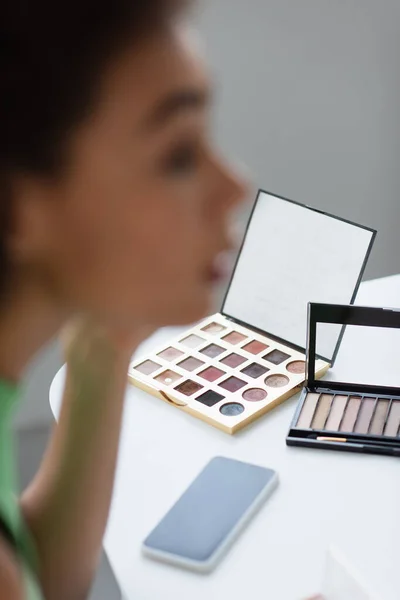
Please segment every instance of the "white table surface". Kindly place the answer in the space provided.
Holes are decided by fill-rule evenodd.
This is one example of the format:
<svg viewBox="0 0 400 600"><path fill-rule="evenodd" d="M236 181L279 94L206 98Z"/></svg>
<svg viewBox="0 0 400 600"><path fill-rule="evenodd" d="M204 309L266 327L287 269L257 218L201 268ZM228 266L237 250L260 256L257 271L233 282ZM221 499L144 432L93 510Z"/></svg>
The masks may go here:
<svg viewBox="0 0 400 600"><path fill-rule="evenodd" d="M326 550L330 544L336 545L383 600L400 600L400 462L397 458L286 447L285 439L297 402L296 396L240 433L232 437L217 430L133 387L128 387L116 482L109 522L105 538L105 548L120 586L128 600L188 600L241 599L250 595L253 600L300 600L318 589L322 576ZM280 487L236 543L228 555L213 574L205 576L187 572L143 558L140 552L141 542L207 462L216 455L223 455L271 467L280 473ZM400 275L362 283L356 304L400 307ZM50 404L55 415L59 412L65 375L63 367L54 378L50 391ZM177 330L159 331L139 349L138 355L145 354L148 349L169 339ZM357 359L345 338L339 353L338 363ZM400 358L400 347L392 349Z"/></svg>

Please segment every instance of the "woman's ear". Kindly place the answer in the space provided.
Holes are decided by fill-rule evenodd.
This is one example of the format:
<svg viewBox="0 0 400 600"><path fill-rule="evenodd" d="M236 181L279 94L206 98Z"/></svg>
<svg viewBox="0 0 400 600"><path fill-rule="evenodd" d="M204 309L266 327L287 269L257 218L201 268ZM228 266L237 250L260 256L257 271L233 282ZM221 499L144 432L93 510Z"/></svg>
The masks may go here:
<svg viewBox="0 0 400 600"><path fill-rule="evenodd" d="M36 262L47 255L51 250L53 233L52 228L52 216L54 208L54 191L49 184L38 178L26 176L18 176L10 187L10 196L8 200L10 204L9 218L6 230L4 234L5 245L11 265L22 265Z"/></svg>

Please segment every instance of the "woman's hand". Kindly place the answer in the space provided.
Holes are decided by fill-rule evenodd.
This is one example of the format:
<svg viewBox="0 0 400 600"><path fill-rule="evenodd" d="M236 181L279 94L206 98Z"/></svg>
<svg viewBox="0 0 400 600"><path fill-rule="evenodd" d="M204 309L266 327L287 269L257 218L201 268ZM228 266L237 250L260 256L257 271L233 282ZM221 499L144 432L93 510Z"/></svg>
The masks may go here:
<svg viewBox="0 0 400 600"><path fill-rule="evenodd" d="M91 319L86 317L80 317L74 319L66 325L61 334L61 340L66 361L72 366L77 362L81 363L93 358L101 361L113 359L119 359L128 363L134 350L147 338L154 332L154 327L141 325L134 328L128 331L124 329L110 328L95 322Z"/></svg>

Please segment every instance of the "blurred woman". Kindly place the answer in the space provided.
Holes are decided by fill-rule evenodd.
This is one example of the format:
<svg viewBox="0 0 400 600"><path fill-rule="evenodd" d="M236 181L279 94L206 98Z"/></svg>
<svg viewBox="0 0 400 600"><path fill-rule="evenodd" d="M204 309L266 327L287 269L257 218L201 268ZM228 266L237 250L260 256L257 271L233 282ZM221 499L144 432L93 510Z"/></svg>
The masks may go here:
<svg viewBox="0 0 400 600"><path fill-rule="evenodd" d="M159 326L188 324L208 313L213 286L222 276L220 255L230 248L228 225L230 214L243 199L243 186L214 150L209 134L210 84L206 71L179 19L186 3L175 0L57 0L2 0L0 11L0 303L0 597L9 600L80 600L86 596L97 564L110 503L129 360L136 346ZM61 418L38 474L20 500L15 497L15 472L10 425L25 367L40 348L68 322L65 341L68 370Z"/></svg>

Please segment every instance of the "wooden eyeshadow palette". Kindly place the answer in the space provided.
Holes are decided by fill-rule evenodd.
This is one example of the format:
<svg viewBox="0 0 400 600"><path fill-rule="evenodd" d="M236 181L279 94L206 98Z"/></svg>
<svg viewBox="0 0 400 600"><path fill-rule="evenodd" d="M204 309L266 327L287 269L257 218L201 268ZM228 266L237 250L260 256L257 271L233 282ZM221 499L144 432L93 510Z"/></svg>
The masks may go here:
<svg viewBox="0 0 400 600"><path fill-rule="evenodd" d="M309 339L307 351L307 379L287 439L287 445L303 446L326 449L400 456L400 388L380 385L362 384L331 381L318 382L312 373L316 362L317 324L331 324L349 326L400 329L400 313L396 310L355 306L331 305L311 303L309 309Z"/></svg>
<svg viewBox="0 0 400 600"><path fill-rule="evenodd" d="M128 375L135 385L153 394L199 418L231 434L237 431L299 391L305 378L305 354L229 321L226 317L218 313L185 333L167 346L159 349L145 359L132 363ZM322 376L330 365L322 360L317 362L317 375Z"/></svg>
<svg viewBox="0 0 400 600"><path fill-rule="evenodd" d="M129 379L132 384L231 434L239 430L299 391L305 380L305 359L307 308L309 300L353 302L375 238L375 231L260 190L255 203L221 311L195 326L167 345L130 365ZM315 378L321 377L333 363L340 341L340 335L324 340L323 351L315 364ZM312 260L312 268L302 268Z"/></svg>

